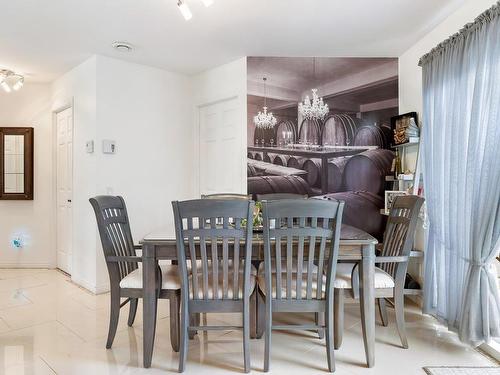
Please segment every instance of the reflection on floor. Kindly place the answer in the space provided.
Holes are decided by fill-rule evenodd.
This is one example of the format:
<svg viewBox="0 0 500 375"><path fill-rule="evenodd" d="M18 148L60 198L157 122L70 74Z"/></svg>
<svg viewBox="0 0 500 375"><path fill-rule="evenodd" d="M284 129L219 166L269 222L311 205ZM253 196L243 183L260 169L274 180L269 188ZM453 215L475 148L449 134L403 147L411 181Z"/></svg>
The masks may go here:
<svg viewBox="0 0 500 375"><path fill-rule="evenodd" d="M109 300L108 294L95 296L71 283L65 275L53 270L12 270L0 269L0 374L163 374L167 372L177 372L178 354L172 352L169 340L168 307L163 300L159 307L159 317L152 369L142 369L142 331L141 304L134 328L127 328L126 321L128 311L124 309L112 351L105 349L108 322ZM421 315L416 307L409 305L406 316L410 350L401 349L391 309L389 327L376 326L376 366L370 370L365 367L363 343L360 335L359 310L357 305L349 305L347 310L344 342L340 350L336 351L336 374L423 374L422 366L445 365L492 366L492 362L480 353L459 343L454 334L449 333L432 318ZM273 333L271 373L280 374L316 374L327 370L324 344L314 333L286 332ZM211 332L207 335L201 335L191 342L186 374L216 374L242 372L241 332L228 332ZM264 344L262 340L251 340L253 373L262 372ZM223 319L225 324L238 319L234 316L215 315L208 318L212 324ZM287 316L278 319L298 319Z"/></svg>

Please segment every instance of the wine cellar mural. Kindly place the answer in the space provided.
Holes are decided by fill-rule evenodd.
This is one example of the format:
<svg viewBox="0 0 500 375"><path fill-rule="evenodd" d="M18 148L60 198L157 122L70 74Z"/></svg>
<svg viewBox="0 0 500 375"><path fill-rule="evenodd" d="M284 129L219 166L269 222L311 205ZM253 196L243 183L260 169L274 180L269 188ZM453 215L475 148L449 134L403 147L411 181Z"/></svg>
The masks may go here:
<svg viewBox="0 0 500 375"><path fill-rule="evenodd" d="M384 191L386 187L386 176L400 173L398 155L392 147L394 143L394 131L391 127L391 118L398 115L398 63L396 58L342 58L248 57L248 91L247 95L248 117L247 129L248 135L248 193L254 196L271 193L293 193L321 199L343 199L346 203L344 222L367 231L380 239L385 225L385 218L379 211L384 208Z"/></svg>

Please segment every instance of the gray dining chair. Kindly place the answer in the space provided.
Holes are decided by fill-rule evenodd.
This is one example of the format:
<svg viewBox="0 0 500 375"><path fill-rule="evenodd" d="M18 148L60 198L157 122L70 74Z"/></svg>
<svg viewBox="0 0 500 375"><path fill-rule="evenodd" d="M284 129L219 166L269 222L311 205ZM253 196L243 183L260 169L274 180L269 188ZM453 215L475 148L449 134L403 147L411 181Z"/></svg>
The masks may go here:
<svg viewBox="0 0 500 375"><path fill-rule="evenodd" d="M271 193L267 194L257 194L257 201L261 201L266 200L270 201L271 200L294 199L306 199L308 195L304 195L292 193Z"/></svg>
<svg viewBox="0 0 500 375"><path fill-rule="evenodd" d="M385 298L394 298L394 303L397 327L403 348L408 348L404 316L404 284L410 255L413 245L418 216L424 199L413 195L396 197L390 210L380 255L375 258L376 264L374 278L375 293L378 303L383 326L388 326L388 321ZM339 348L342 342L344 315L344 303L345 297L359 299L359 274L358 265L353 263L338 263L335 284L335 305L334 309L335 317L335 349Z"/></svg>
<svg viewBox="0 0 500 375"><path fill-rule="evenodd" d="M333 284L338 256L341 224L344 202L297 199L284 199L286 200L263 201L264 237L264 266L259 269L258 285L264 296L265 322L265 348L264 371L269 371L270 364L271 336L272 330L283 330L296 329L300 330L325 329L328 370L334 372L333 329ZM326 324L277 325L273 324L273 312L297 312L326 313Z"/></svg>
<svg viewBox="0 0 500 375"><path fill-rule="evenodd" d="M94 210L110 281L110 295L111 303L109 329L106 348L111 348L116 332L119 319L120 309L128 303L130 303L128 326L132 326L134 322L139 298L143 298L143 282L141 262L142 258L136 255L136 250L141 249L140 245L134 245L130 227L129 219L124 199L120 196L97 196L89 200ZM176 265L159 265L158 270L158 276L157 297L163 299L169 299L170 311L170 332L171 344L174 351L179 351L179 330L180 280ZM125 302L121 302L121 298L126 298Z"/></svg>
<svg viewBox="0 0 500 375"><path fill-rule="evenodd" d="M250 331L250 296L255 288L256 278L251 266L252 248L252 217L254 202L249 200L235 199L201 199L180 202L176 201L172 202L174 215L178 257L181 282L181 322L179 372L184 372L188 351L188 331L226 330L243 329L243 334L244 372L250 372L250 353L249 349ZM233 312L242 313L243 326L233 326L193 325L189 318L194 314L214 312L228 313Z"/></svg>

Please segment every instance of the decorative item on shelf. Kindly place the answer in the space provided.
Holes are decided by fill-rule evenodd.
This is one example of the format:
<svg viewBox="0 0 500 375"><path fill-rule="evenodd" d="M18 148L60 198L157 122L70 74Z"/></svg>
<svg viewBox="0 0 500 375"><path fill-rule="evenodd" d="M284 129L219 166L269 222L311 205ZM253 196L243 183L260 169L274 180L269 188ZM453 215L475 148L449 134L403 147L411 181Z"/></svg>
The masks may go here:
<svg viewBox="0 0 500 375"><path fill-rule="evenodd" d="M397 150L396 148L395 157L393 163L393 170L394 176L397 180L402 171L401 165L401 161L398 148Z"/></svg>
<svg viewBox="0 0 500 375"><path fill-rule="evenodd" d="M392 147L408 143L418 143L419 129L417 125L418 121L418 117L416 112L410 112L408 113L392 117L391 118L391 128L394 133Z"/></svg>
<svg viewBox="0 0 500 375"><path fill-rule="evenodd" d="M409 194L405 191L398 191L394 190L392 191L389 190L385 191L385 197L384 214L388 215L389 213L395 198L398 196L404 196Z"/></svg>
<svg viewBox="0 0 500 375"><path fill-rule="evenodd" d="M272 128L276 125L277 121L272 112L267 113L268 106L267 108L266 85L267 78L263 76L264 88L264 101L263 112L259 111L257 115L254 118L254 123L257 128L266 129Z"/></svg>
<svg viewBox="0 0 500 375"><path fill-rule="evenodd" d="M24 76L13 71L5 69L0 69L0 85L5 92L10 93L12 90L17 91L23 87L24 81Z"/></svg>
<svg viewBox="0 0 500 375"><path fill-rule="evenodd" d="M311 89L312 93L312 102L308 95L306 97L303 103L299 103L298 110L301 115L306 119L311 120L323 120L329 112L329 108L327 104L325 104L322 97L319 97L317 93L318 89L314 88L315 89ZM315 80L316 73L316 69L315 58L313 58L313 80Z"/></svg>

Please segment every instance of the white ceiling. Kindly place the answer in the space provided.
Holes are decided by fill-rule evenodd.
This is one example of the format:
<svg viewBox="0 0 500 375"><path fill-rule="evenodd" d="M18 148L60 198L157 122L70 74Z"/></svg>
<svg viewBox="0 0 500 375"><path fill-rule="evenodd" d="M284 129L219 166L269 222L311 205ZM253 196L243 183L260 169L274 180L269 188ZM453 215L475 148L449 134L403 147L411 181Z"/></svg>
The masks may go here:
<svg viewBox="0 0 500 375"><path fill-rule="evenodd" d="M463 0L218 0L206 9L199 0L186 0L194 13L190 22L184 21L177 8L175 0L0 0L0 68L5 67L27 74L27 81L50 81L96 53L184 73L193 74L243 56L350 56L397 57L465 1ZM113 51L109 44L116 40L129 42L137 47L132 53L126 54Z"/></svg>

